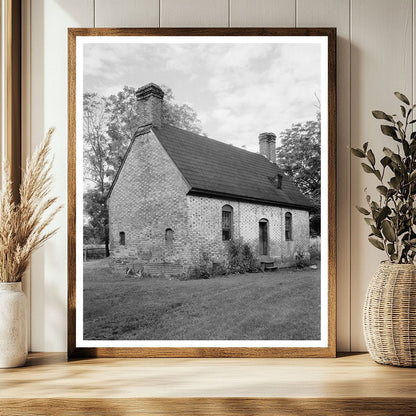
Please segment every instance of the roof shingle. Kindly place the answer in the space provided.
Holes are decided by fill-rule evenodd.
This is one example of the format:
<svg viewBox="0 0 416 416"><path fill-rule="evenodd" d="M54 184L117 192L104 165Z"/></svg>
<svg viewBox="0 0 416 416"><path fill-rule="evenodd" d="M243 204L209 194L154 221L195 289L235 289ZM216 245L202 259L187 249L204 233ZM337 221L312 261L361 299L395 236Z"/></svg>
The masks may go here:
<svg viewBox="0 0 416 416"><path fill-rule="evenodd" d="M171 126L165 125L161 127L152 129L159 141L185 178L191 187L190 193L216 197L221 197L306 209L310 210L313 206L310 200L301 193L290 178L286 176L276 165L268 161L264 156L190 132ZM283 177L281 189L278 189L273 180L280 173Z"/></svg>

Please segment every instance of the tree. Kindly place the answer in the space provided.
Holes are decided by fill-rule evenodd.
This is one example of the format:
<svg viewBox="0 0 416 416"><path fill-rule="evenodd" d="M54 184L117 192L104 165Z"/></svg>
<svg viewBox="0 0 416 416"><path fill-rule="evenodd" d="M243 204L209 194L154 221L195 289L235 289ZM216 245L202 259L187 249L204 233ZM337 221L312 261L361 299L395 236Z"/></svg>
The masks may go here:
<svg viewBox="0 0 416 416"><path fill-rule="evenodd" d="M106 113L108 116L107 131L109 147L107 175L111 183L122 161L126 151L137 130L141 123L137 111L137 102L135 94L135 88L126 86L122 90L117 93L106 98Z"/></svg>
<svg viewBox="0 0 416 416"><path fill-rule="evenodd" d="M86 220L84 223L84 243L104 243L106 247L106 254L109 255L108 220L107 210L105 202L105 196L108 189L109 180L108 175L108 167L109 141L106 132L107 117L106 106L106 100L94 93L85 93L83 102L84 110L83 117L84 139L84 150L83 154L84 166L84 178L87 180L84 192L84 211L86 215Z"/></svg>
<svg viewBox="0 0 416 416"><path fill-rule="evenodd" d="M321 140L320 113L318 110L316 120L293 124L291 128L287 129L280 134L280 145L277 149L276 153L278 166L282 168L285 173L291 177L299 189L305 196L309 197L316 207L312 213L310 219L310 227L313 234L320 234L320 225L321 171L320 138Z"/></svg>
<svg viewBox="0 0 416 416"><path fill-rule="evenodd" d="M98 189L92 188L86 190L83 197L84 203L84 244L97 244L108 243L108 218L106 202L106 194L101 192Z"/></svg>
<svg viewBox="0 0 416 416"><path fill-rule="evenodd" d="M105 160L106 156L107 138L105 132L105 101L96 94L86 93L83 101L84 111L83 123L84 131L84 177L103 191L105 186L105 182L106 176L105 172L106 168Z"/></svg>
<svg viewBox="0 0 416 416"><path fill-rule="evenodd" d="M84 229L84 243L104 243L106 247L106 253L109 254L108 243L109 239L108 230L108 213L105 199L129 145L141 123L137 110L136 89L132 87L126 86L116 94L104 97L94 93L84 93L84 176L87 180L87 184L84 194L84 210L85 214ZM161 86L165 94L162 107L162 116L165 123L197 133L201 133L201 125L196 113L189 105L176 103L171 89L166 86Z"/></svg>
<svg viewBox="0 0 416 416"><path fill-rule="evenodd" d="M106 100L106 107L105 111L108 117L107 132L109 139L109 147L107 175L112 181L120 165L126 151L137 130L141 123L137 110L136 89L132 87L124 86L123 90L114 95L109 96ZM189 105L176 103L172 91L169 87L162 85L161 87L165 94L162 106L162 116L164 123L197 133L201 133L201 123L196 113Z"/></svg>
<svg viewBox="0 0 416 416"><path fill-rule="evenodd" d="M179 128L199 134L202 134L201 122L198 118L196 113L189 105L185 104L180 105L175 102L174 97L172 91L169 87L162 85L161 87L164 92L164 98L162 107L162 111L164 123L175 126Z"/></svg>

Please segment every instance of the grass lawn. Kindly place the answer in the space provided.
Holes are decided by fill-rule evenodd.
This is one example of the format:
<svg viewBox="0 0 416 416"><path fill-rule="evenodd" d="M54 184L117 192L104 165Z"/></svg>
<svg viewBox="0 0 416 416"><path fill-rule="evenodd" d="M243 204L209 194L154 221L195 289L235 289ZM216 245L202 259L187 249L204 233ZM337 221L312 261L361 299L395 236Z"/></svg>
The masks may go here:
<svg viewBox="0 0 416 416"><path fill-rule="evenodd" d="M84 339L89 340L311 340L320 339L320 270L280 270L276 272L223 276L205 280L178 281L159 278L137 279L113 272L108 266L108 260L95 260L84 263Z"/></svg>

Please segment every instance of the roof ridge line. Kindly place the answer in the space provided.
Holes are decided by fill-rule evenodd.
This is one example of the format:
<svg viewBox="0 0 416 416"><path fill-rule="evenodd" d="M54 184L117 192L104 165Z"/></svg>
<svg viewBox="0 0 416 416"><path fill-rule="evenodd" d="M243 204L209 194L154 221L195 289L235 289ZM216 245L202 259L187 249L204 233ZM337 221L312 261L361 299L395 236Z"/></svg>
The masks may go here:
<svg viewBox="0 0 416 416"><path fill-rule="evenodd" d="M179 130L183 132L197 136L202 139L207 140L207 139L221 144L225 146L231 146L235 149L245 152L263 157L265 157L258 152L254 152L234 145L229 143L226 143L222 141L215 139L212 138L208 136L204 136L200 134L181 128L170 124L165 124L161 127L156 129L163 129L163 127L171 127L175 129Z"/></svg>

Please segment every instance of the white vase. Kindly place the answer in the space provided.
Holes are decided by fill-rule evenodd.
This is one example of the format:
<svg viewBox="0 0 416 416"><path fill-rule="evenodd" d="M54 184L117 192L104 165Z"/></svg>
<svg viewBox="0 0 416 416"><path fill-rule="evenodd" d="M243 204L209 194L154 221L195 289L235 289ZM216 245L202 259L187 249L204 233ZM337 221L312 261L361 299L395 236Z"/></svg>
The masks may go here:
<svg viewBox="0 0 416 416"><path fill-rule="evenodd" d="M26 361L28 353L27 348L27 303L26 296L22 290L22 286L21 282L14 282L12 283L0 283L0 368L6 368L23 366Z"/></svg>

